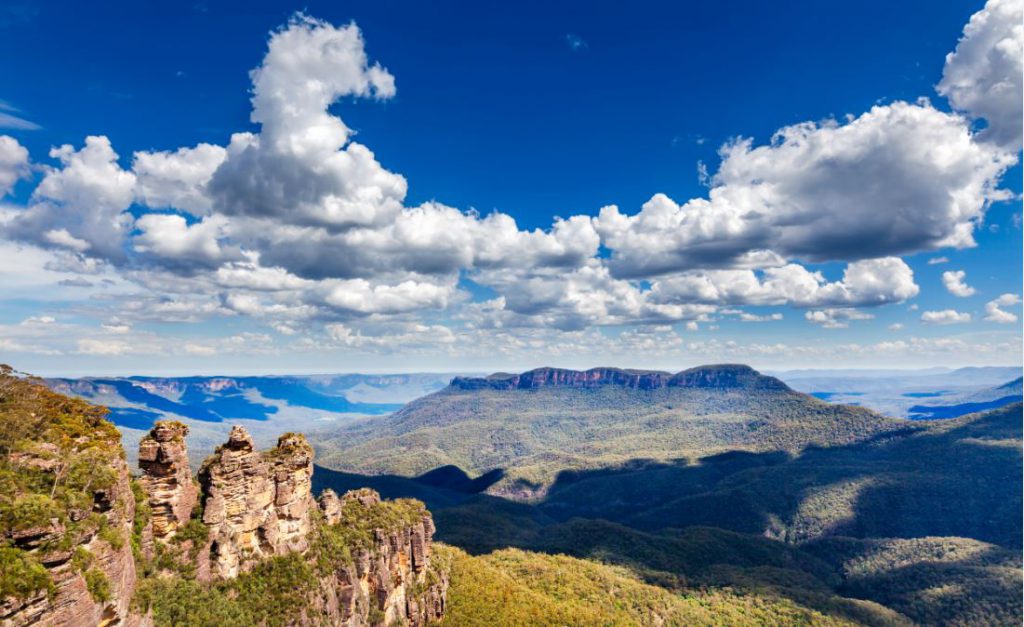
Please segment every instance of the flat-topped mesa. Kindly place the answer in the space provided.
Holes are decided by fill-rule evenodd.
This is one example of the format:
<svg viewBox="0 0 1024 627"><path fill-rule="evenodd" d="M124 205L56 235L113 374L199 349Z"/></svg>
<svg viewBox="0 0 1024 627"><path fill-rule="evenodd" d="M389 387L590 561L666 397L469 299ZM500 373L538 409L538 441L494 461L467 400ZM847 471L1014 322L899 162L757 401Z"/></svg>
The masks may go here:
<svg viewBox="0 0 1024 627"><path fill-rule="evenodd" d="M277 447L265 452L254 451L252 439L244 428L235 426L228 441L203 463L199 476L204 501L203 522L209 527L210 547L210 575L228 579L248 570L263 558L307 549L311 527L310 510L315 506L311 492L313 450L301 434L285 434L279 439Z"/></svg>
<svg viewBox="0 0 1024 627"><path fill-rule="evenodd" d="M606 385L616 385L636 389L656 389L668 387L726 389L790 390L785 384L776 378L763 375L746 365L724 364L697 367L674 374L660 371L632 370L603 367L583 371L555 368L540 368L520 374L498 373L485 378L457 377L451 381L450 388L469 390L484 389L507 390L535 389L546 387L563 387L588 388Z"/></svg>
<svg viewBox="0 0 1024 627"><path fill-rule="evenodd" d="M139 450L139 466L143 473L139 480L147 496L152 513L152 533L155 538L166 540L172 538L177 529L188 521L197 501L198 488L193 480L189 465L185 438L189 430L185 424L175 421L157 421L148 435L141 440Z"/></svg>

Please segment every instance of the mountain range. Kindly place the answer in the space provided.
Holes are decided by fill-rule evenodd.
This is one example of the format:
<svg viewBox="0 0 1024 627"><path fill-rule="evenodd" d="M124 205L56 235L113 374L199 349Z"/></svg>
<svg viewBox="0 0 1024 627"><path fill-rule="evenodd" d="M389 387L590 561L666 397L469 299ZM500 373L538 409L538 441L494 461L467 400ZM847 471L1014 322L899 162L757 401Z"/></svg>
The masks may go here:
<svg viewBox="0 0 1024 627"><path fill-rule="evenodd" d="M837 620L860 624L1018 624L1021 616L1021 402L952 419L912 421L888 418L865 408L830 404L741 365L703 366L677 374L604 368L581 372L546 368L520 374L461 379L391 415L365 419L318 435L313 442L321 453L315 483L341 489L367 484L389 497L409 496L424 500L435 514L439 539L483 558L507 547L619 565L661 589L686 590L696 586L766 592Z"/></svg>

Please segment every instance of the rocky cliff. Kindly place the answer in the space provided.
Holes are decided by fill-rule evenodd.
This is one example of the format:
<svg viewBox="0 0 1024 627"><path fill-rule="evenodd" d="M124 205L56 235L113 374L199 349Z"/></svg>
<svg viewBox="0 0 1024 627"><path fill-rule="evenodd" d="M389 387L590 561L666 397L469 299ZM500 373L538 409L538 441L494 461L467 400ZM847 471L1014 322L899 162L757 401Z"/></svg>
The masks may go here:
<svg viewBox="0 0 1024 627"><path fill-rule="evenodd" d="M197 500L198 489L193 480L189 465L185 438L189 428L180 422L164 421L156 424L149 434L141 440L138 457L142 474L140 481L151 509L152 533L155 538L163 540L170 539L178 528L188 522Z"/></svg>
<svg viewBox="0 0 1024 627"><path fill-rule="evenodd" d="M0 624L7 626L34 625L109 625L138 623L142 618L131 615L130 606L136 583L136 566L129 542L136 508L118 431L104 419L105 410L49 391L36 380L19 377L9 368L0 367Z"/></svg>
<svg viewBox="0 0 1024 627"><path fill-rule="evenodd" d="M193 577L224 592L227 597L238 593L235 582L245 589L256 579L263 585L278 575L268 566L274 558L302 560L294 566L305 572L300 581L281 581L303 597L303 607L287 617L288 624L377 625L422 625L442 617L448 576L430 567L433 520L420 502L383 502L377 493L366 489L339 496L328 490L315 501L311 491L313 450L301 434L283 434L274 449L257 451L249 434L242 427L234 427L227 442L204 462L199 472L199 499L191 527L201 531L162 545L164 555L171 555L158 578ZM190 497L188 482L178 481L175 491L147 476L142 485L161 488L157 499L154 491L147 494L150 504L182 503ZM158 422L150 436L157 441L169 427ZM155 467L165 477L165 468L139 462L146 474ZM154 612L158 622L161 616L159 601ZM153 507L153 525L157 519L157 507ZM187 543L186 551L174 546ZM181 459L187 458L182 444Z"/></svg>
<svg viewBox="0 0 1024 627"><path fill-rule="evenodd" d="M669 387L707 388L716 389L734 389L738 388L788 390L787 386L776 378L763 375L746 365L724 364L697 367L674 374L668 372L609 368L595 368L583 371L555 368L540 368L520 374L498 373L485 378L455 377L450 384L451 388L468 390L483 389L508 390L548 387L566 387L587 388L605 385L616 385L637 389L655 389Z"/></svg>
<svg viewBox="0 0 1024 627"><path fill-rule="evenodd" d="M21 378L8 369L0 371L0 623L4 625L66 625L261 624L370 626L399 624L418 626L443 617L448 575L431 563L432 518L419 501L382 501L376 493L365 489L340 496L328 490L316 502L311 492L313 450L301 434L284 434L273 449L258 452L245 429L236 427L226 442L203 464L197 483L188 468L185 424L158 421L139 446L140 476L134 490L117 429L104 419L105 410L46 390L38 381Z"/></svg>
<svg viewBox="0 0 1024 627"><path fill-rule="evenodd" d="M203 498L203 523L209 527L211 576L229 578L250 569L264 558L308 549L311 526L310 512L314 505L311 490L312 464L312 449L301 435L289 434L281 437L276 448L264 453L255 450L251 437L242 427L234 427L226 443L204 462L199 474Z"/></svg>

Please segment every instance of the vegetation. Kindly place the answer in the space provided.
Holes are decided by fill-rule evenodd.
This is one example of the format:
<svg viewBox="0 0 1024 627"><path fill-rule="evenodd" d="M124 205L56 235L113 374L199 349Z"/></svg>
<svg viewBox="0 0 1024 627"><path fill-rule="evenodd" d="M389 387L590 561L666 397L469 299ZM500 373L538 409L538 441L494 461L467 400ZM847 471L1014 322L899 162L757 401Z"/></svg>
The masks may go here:
<svg viewBox="0 0 1024 627"><path fill-rule="evenodd" d="M311 551L304 555L294 554L264 560L252 570L231 580L202 584L196 581L193 561L184 557L176 546L188 541L205 541L207 529L195 519L181 528L170 545L157 542L157 560L141 569L149 575L142 579L133 604L142 613L152 610L155 625L272 626L295 624L295 617L309 611L309 604L319 589L321 578L351 564L360 551L373 550L376 546L374 531L389 533L422 521L427 514L423 503L410 499L364 503L354 498L343 498L340 524L328 525L316 517Z"/></svg>
<svg viewBox="0 0 1024 627"><path fill-rule="evenodd" d="M16 546L12 539L20 534L40 537L43 550L70 550L78 539L98 532L113 546L119 541L116 530L105 528L106 518L94 511L105 491L111 489L117 477L113 465L123 457L118 430L105 419L106 409L52 392L37 379L21 376L8 366L0 366L0 546L4 567L0 572L0 588L15 597L22 598L52 586L47 572L25 548ZM94 597L101 598L110 593L101 571L89 569L84 572Z"/></svg>
<svg viewBox="0 0 1024 627"><path fill-rule="evenodd" d="M390 473L412 477L450 463L474 475L501 468L506 475L488 492L523 499L541 498L562 472L606 468L639 459L666 461L693 459L729 450L798 452L811 445L832 446L860 441L884 433L916 426L889 419L862 408L832 405L782 387L758 386L756 379L749 389L673 387L645 390L610 384L587 388L555 386L524 390L464 389L451 387L418 400L389 417L358 422L341 428L334 436L318 436L319 463L327 467L366 474Z"/></svg>
<svg viewBox="0 0 1024 627"><path fill-rule="evenodd" d="M461 627L486 626L520 626L686 625L765 624L840 625L857 624L842 618L829 617L783 598L750 594L729 590L692 590L679 594L641 582L629 570L561 555L551 555L508 549L473 558L457 548L440 546L436 550L437 558L451 563L451 581L444 624Z"/></svg>
<svg viewBox="0 0 1024 627"><path fill-rule="evenodd" d="M47 569L37 562L34 556L23 550L4 546L0 546L0 598L26 598L44 590L51 594L56 590Z"/></svg>
<svg viewBox="0 0 1024 627"><path fill-rule="evenodd" d="M467 481L424 482L392 476L376 477L317 471L322 486L372 484L390 497L413 492L428 500L442 540L479 556L508 547L599 561L628 568L644 581L672 590L727 588L753 594L773 594L826 614L872 625L911 620L923 624L1019 624L1021 616L1020 591L1021 493L1021 405L1017 405L947 421L911 424L911 429L887 432L863 442L800 451L731 452L678 461L641 459L602 468L570 470L558 473L543 497L528 503L460 491Z"/></svg>

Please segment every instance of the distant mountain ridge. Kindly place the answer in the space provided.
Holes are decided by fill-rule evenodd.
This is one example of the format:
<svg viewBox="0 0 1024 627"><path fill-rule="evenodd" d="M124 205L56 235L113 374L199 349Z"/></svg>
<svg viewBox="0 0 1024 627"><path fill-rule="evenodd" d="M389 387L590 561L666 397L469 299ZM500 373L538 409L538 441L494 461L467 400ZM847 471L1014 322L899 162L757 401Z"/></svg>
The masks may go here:
<svg viewBox="0 0 1024 627"><path fill-rule="evenodd" d="M547 367L539 368L519 374L497 373L484 378L457 377L452 380L451 387L464 390L489 389L499 390L530 389L555 386L585 388L603 385L619 385L629 388L649 390L670 387L683 387L725 389L741 388L785 390L791 389L777 378L761 374L749 366L738 364L721 364L696 367L673 374L665 371L637 370L608 367L598 367L583 371Z"/></svg>
<svg viewBox="0 0 1024 627"><path fill-rule="evenodd" d="M348 472L418 476L444 466L456 466L473 478L500 469L501 475L486 491L527 500L541 496L562 471L615 466L638 459L665 460L701 457L730 450L799 452L809 446L831 446L847 444L917 426L902 420L889 419L867 409L827 403L789 388L785 383L742 364L722 364L693 368L676 373L603 367L582 371L544 367L518 374L499 373L483 378L455 377L448 387L410 403L389 416L359 420L317 433L314 443L325 467Z"/></svg>

